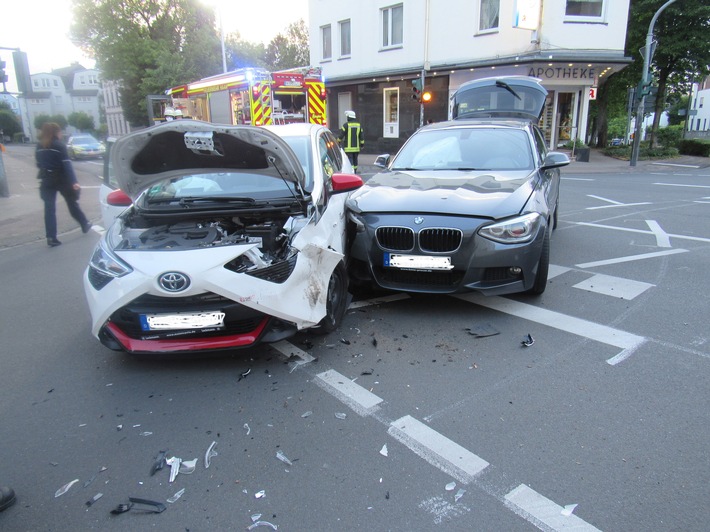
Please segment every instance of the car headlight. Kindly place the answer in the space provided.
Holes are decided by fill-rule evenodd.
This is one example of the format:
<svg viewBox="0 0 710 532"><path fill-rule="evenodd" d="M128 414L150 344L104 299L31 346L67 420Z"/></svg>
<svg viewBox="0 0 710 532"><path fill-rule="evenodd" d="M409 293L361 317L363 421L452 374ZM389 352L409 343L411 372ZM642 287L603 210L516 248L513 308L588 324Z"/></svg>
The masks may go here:
<svg viewBox="0 0 710 532"><path fill-rule="evenodd" d="M130 266L105 247L104 241L101 241L94 251L90 261L90 267L103 275L115 278L124 276L134 271Z"/></svg>
<svg viewBox="0 0 710 532"><path fill-rule="evenodd" d="M530 241L537 233L539 227L542 221L541 215L537 213L530 213L486 226L477 231L482 237L505 244L516 244Z"/></svg>

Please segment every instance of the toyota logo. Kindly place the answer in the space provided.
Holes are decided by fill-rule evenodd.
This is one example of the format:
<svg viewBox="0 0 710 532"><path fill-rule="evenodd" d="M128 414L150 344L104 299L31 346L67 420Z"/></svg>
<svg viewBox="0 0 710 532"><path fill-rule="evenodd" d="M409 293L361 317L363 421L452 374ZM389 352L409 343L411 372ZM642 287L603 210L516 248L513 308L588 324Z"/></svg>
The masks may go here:
<svg viewBox="0 0 710 532"><path fill-rule="evenodd" d="M159 277L158 282L161 288L169 292L179 292L187 289L190 284L188 276L179 272L166 272Z"/></svg>

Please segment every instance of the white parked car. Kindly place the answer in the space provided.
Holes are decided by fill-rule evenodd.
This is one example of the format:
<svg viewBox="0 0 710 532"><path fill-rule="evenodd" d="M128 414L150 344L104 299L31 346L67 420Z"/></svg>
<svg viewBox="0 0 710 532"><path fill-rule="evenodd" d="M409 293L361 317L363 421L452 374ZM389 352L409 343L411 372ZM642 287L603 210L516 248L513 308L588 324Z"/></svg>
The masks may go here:
<svg viewBox="0 0 710 532"><path fill-rule="evenodd" d="M109 227L96 248L84 275L84 286L92 318L92 333L108 348L136 353L193 352L244 347L284 339L299 330L314 327L326 332L336 329L344 314L348 299L345 248L345 193L363 185L329 130L321 126L306 124L273 127L221 126L190 120L169 122L121 137L111 147L110 160L119 188L134 201Z"/></svg>

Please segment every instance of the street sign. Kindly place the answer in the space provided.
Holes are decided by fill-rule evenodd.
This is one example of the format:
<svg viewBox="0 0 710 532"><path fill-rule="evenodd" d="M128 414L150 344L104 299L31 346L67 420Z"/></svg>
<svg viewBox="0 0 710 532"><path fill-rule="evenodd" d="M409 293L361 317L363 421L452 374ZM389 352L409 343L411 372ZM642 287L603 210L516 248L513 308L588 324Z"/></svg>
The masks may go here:
<svg viewBox="0 0 710 532"><path fill-rule="evenodd" d="M597 98L597 87L590 87L589 90L589 99L592 100L596 100Z"/></svg>

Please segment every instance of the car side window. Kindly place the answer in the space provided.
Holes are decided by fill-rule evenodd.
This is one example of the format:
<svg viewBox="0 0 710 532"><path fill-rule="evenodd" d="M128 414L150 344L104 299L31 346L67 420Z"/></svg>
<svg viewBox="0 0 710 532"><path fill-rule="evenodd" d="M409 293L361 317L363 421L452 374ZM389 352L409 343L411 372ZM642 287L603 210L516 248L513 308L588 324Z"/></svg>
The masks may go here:
<svg viewBox="0 0 710 532"><path fill-rule="evenodd" d="M330 182L330 178L336 171L337 167L335 162L332 157L331 151L328 145L328 141L324 135L320 135L318 139L319 158L324 172L324 176L328 185Z"/></svg>
<svg viewBox="0 0 710 532"><path fill-rule="evenodd" d="M335 165L335 169L337 172L341 171L343 166L343 162L342 155L340 150L339 145L334 135L330 131L326 131L324 135L328 146L328 150L332 160Z"/></svg>
<svg viewBox="0 0 710 532"><path fill-rule="evenodd" d="M533 129L535 142L540 159L540 164L544 160L547 154L548 149L543 136L539 128L536 127Z"/></svg>

